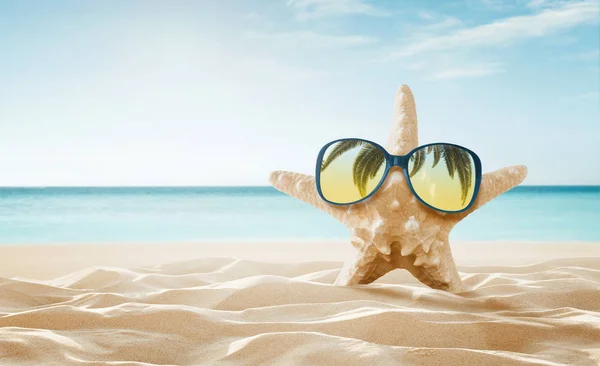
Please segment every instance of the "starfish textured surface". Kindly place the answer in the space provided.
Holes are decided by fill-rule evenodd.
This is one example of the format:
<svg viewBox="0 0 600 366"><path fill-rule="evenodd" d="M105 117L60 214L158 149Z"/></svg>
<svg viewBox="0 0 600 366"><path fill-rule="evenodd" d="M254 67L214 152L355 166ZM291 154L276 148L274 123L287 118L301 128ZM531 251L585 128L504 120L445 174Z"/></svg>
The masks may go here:
<svg viewBox="0 0 600 366"><path fill-rule="evenodd" d="M340 285L368 284L392 270L399 268L407 270L421 282L433 288L456 292L464 291L462 280L457 271L448 240L450 230L465 217L494 198L522 182L528 173L526 167L521 165L500 169L483 175L478 195L473 205L465 213L445 214L427 207L415 199L400 167L393 167L377 192L367 200L348 206L338 206L327 203L318 195L314 176L284 171L271 172L269 181L276 189L325 211L347 226L350 232L350 242L357 250L355 259L346 262L335 283ZM402 85L396 94L392 129L386 147L389 153L395 155L405 155L418 145L418 128L415 102L412 92L406 85Z"/></svg>

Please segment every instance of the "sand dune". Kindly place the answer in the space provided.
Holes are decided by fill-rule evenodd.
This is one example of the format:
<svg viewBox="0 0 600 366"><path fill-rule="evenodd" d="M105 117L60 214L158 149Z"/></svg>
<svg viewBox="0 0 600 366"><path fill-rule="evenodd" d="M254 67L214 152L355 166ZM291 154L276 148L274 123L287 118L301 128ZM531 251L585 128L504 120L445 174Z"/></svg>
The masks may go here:
<svg viewBox="0 0 600 366"><path fill-rule="evenodd" d="M459 271L471 289L459 295L425 288L405 271L394 271L369 286L341 287L332 285L343 263L335 261L291 263L273 263L216 257L131 269L115 267L93 267L49 280L17 278L0 278L0 364L176 364L233 364L430 365L597 365L600 361L600 257L586 257L548 260L534 264L517 266L460 266Z"/></svg>

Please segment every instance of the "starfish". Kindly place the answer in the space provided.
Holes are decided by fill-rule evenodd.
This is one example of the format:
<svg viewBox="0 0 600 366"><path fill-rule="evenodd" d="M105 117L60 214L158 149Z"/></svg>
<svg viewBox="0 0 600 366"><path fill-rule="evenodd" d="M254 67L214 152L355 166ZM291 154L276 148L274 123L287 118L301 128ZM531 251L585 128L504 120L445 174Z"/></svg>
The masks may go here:
<svg viewBox="0 0 600 366"><path fill-rule="evenodd" d="M496 197L521 183L527 175L527 167L521 165L507 167L484 174L476 200L469 210L459 213L444 213L429 208L418 201L411 192L400 167L393 167L377 192L367 200L348 206L332 205L321 199L317 192L314 176L285 171L275 171L270 174L269 181L277 189L328 213L347 227L350 232L350 240L356 251L356 256L346 262L336 280L335 285L369 284L392 270L399 268L407 270L422 283L432 288L458 293L466 290L457 270L448 240L450 230L465 217ZM416 107L413 95L407 85L401 85L395 97L392 129L385 147L390 154L405 155L418 145L418 131Z"/></svg>

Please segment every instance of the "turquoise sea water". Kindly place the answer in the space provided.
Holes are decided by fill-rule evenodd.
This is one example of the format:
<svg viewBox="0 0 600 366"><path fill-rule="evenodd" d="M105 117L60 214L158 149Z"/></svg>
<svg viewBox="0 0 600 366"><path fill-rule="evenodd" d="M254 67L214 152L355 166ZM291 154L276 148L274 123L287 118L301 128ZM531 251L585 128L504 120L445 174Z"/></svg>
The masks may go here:
<svg viewBox="0 0 600 366"><path fill-rule="evenodd" d="M84 243L125 242L188 242L212 240L299 239L345 239L349 236L346 228L328 215L308 205L287 196L270 187L205 187L175 188L0 188L0 244ZM451 240L581 241L600 241L600 187L578 187L522 186L511 190L468 217L452 231Z"/></svg>

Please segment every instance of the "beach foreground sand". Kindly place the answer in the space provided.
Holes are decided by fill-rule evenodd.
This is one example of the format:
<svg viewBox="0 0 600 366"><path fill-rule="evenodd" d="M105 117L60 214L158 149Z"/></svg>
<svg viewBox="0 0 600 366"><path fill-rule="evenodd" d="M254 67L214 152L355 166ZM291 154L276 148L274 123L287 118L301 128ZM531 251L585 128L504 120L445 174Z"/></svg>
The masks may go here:
<svg viewBox="0 0 600 366"><path fill-rule="evenodd" d="M396 270L369 285L342 287L332 285L345 259L353 253L350 244L342 242L248 243L214 243L155 245L0 246L0 364L129 364L172 364L395 365L599 365L600 361L600 243L452 243L452 248L460 272L469 290L457 295L424 287L406 271Z"/></svg>

